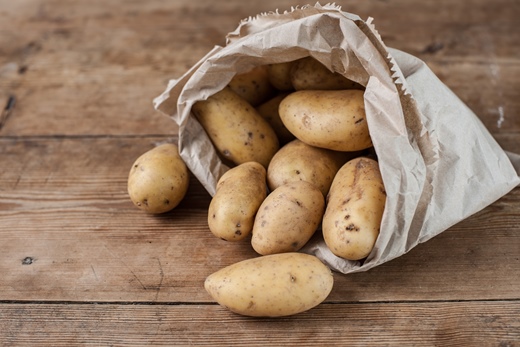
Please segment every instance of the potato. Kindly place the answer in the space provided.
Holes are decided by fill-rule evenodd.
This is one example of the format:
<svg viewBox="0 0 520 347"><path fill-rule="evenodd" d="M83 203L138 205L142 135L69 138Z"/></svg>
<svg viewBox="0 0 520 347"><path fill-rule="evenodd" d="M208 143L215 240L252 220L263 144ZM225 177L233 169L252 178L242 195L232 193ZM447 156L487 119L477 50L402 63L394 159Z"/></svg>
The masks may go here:
<svg viewBox="0 0 520 347"><path fill-rule="evenodd" d="M280 103L284 99L287 94L281 94L272 98L264 103L260 105L256 108L260 115L271 125L277 136L280 144L284 144L294 139L295 137L285 126L281 120L278 112Z"/></svg>
<svg viewBox="0 0 520 347"><path fill-rule="evenodd" d="M346 161L352 158L358 152L339 152L307 145L296 138L282 147L273 157L267 169L267 183L270 189L274 190L279 187L290 182L299 181L306 181L313 184L322 192L323 196L327 195L331 184L337 172Z"/></svg>
<svg viewBox="0 0 520 347"><path fill-rule="evenodd" d="M265 256L249 259L228 266L208 276L204 284L205 288L214 300L231 311L242 315L262 317L277 317L293 315L306 311L322 303L332 291L334 279L331 270L316 257L308 254L292 252Z"/></svg>
<svg viewBox="0 0 520 347"><path fill-rule="evenodd" d="M359 84L346 78L340 74L330 71L327 67L317 60L311 57L306 57L295 62L291 70L291 81L295 90L330 90L353 89L359 89L363 88Z"/></svg>
<svg viewBox="0 0 520 347"><path fill-rule="evenodd" d="M283 99L279 107L279 114L287 129L303 142L312 146L339 151L358 151L371 147L372 143L365 114L364 99L364 92L359 90L343 90L331 91L303 90L292 93Z"/></svg>
<svg viewBox="0 0 520 347"><path fill-rule="evenodd" d="M266 170L262 165L256 162L248 162L232 168L222 175L217 184L216 188L216 192L210 203L208 213L208 223L210 230L215 236L228 241L239 241L250 235L252 230L255 216L261 204L267 195L266 176Z"/></svg>
<svg viewBox="0 0 520 347"><path fill-rule="evenodd" d="M158 146L141 155L133 164L129 173L128 182L128 193L133 203L139 208L149 213L156 214L163 213L173 209L179 204L186 194L189 186L189 170L180 156L176 145L169 143Z"/></svg>
<svg viewBox="0 0 520 347"><path fill-rule="evenodd" d="M267 168L269 161L279 148L279 143L275 132L269 124L250 104L227 87L211 96L206 100L196 102L192 107L192 111L210 138L218 152L226 159L237 165L245 162L254 161L258 162Z"/></svg>
<svg viewBox="0 0 520 347"><path fill-rule="evenodd" d="M260 207L254 220L251 242L253 249L258 253L264 255L277 253L298 251L308 242L318 227L322 219L324 211L324 197L318 188L306 181L295 181L279 187L269 194Z"/></svg>
<svg viewBox="0 0 520 347"><path fill-rule="evenodd" d="M292 84L291 77L291 69L295 62L285 62L283 63L279 63L271 64L267 65L267 69L268 79L271 85L277 89L281 91L291 91L294 89Z"/></svg>
<svg viewBox="0 0 520 347"><path fill-rule="evenodd" d="M254 68L251 70L245 73L235 75L229 83L229 87L236 93L252 105L257 106L275 95L276 91L272 85L270 84L266 65L262 65Z"/></svg>
<svg viewBox="0 0 520 347"><path fill-rule="evenodd" d="M378 163L372 159L361 157L349 161L338 171L330 189L327 199L327 205L322 224L322 231L325 242L332 252L339 257L351 260L360 260L368 256L372 250L379 234L381 222L386 200L386 194Z"/></svg>

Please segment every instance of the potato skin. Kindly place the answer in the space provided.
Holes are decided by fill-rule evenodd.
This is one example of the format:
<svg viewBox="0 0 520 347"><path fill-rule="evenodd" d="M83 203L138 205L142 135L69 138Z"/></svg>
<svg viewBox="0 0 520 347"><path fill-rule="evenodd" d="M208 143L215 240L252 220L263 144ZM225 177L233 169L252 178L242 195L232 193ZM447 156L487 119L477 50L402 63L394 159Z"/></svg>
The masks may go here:
<svg viewBox="0 0 520 347"><path fill-rule="evenodd" d="M208 276L204 284L206 291L221 305L233 312L243 315L261 317L277 317L293 315L306 311L322 303L330 293L333 287L334 280L331 270L326 266L315 256L302 253L284 253L248 259L228 266Z"/></svg>
<svg viewBox="0 0 520 347"><path fill-rule="evenodd" d="M291 79L291 74L292 66L296 63L292 61L290 62L279 63L271 64L267 65L267 70L268 78L272 86L278 90L283 91L290 91L294 90Z"/></svg>
<svg viewBox="0 0 520 347"><path fill-rule="evenodd" d="M130 170L127 185L128 193L134 205L140 209L153 214L163 213L171 210L177 206L185 196L189 186L189 170L179 154L177 145L166 143L158 146L146 152L136 159Z"/></svg>
<svg viewBox="0 0 520 347"><path fill-rule="evenodd" d="M257 106L275 95L276 91L270 83L266 64L261 66L258 66L247 72L235 75L229 83L230 88L241 97L247 101L253 106Z"/></svg>
<svg viewBox="0 0 520 347"><path fill-rule="evenodd" d="M352 260L360 260L368 256L372 250L379 234L381 222L386 202L386 194L378 163L373 159L362 157L347 162L338 172L332 184L327 200L327 205L322 224L322 230L324 239L331 252L342 258Z"/></svg>
<svg viewBox="0 0 520 347"><path fill-rule="evenodd" d="M210 230L215 236L228 241L239 241L250 235L252 230L255 216L261 204L267 195L266 176L266 170L262 165L256 162L247 162L233 168L224 173L217 183L216 192L210 203L208 211L208 225Z"/></svg>
<svg viewBox="0 0 520 347"><path fill-rule="evenodd" d="M267 174L267 182L270 189L273 190L287 183L302 180L313 184L321 191L324 197L327 195L335 175L342 165L352 158L355 152L350 153L333 151L308 145L296 138L282 147L273 157L268 167Z"/></svg>
<svg viewBox="0 0 520 347"><path fill-rule="evenodd" d="M255 218L252 234L251 243L254 250L262 255L297 251L303 247L313 235L322 220L325 202L322 193L311 183L304 181L295 181L279 187L270 193L261 205Z"/></svg>
<svg viewBox="0 0 520 347"><path fill-rule="evenodd" d="M282 121L279 114L279 106L281 102L288 94L284 93L276 96L263 103L256 108L259 114L271 125L277 136L280 144L284 144L294 139L295 137L285 126Z"/></svg>
<svg viewBox="0 0 520 347"><path fill-rule="evenodd" d="M279 114L287 129L303 142L312 146L339 151L358 151L369 148L372 144L366 119L364 103L364 92L359 90L336 90L332 91L312 90L303 90L292 93L282 100L279 107Z"/></svg>
<svg viewBox="0 0 520 347"><path fill-rule="evenodd" d="M362 87L357 83L346 78L338 73L334 73L317 60L311 57L306 57L295 62L292 67L290 74L291 82L295 90L330 90L353 89L361 89Z"/></svg>
<svg viewBox="0 0 520 347"><path fill-rule="evenodd" d="M279 143L275 132L266 120L246 101L235 93L228 86L222 90L211 96L206 100L196 102L192 107L192 111L210 138L218 152L226 159L237 165L251 161L258 162L267 168L269 161L279 148Z"/></svg>

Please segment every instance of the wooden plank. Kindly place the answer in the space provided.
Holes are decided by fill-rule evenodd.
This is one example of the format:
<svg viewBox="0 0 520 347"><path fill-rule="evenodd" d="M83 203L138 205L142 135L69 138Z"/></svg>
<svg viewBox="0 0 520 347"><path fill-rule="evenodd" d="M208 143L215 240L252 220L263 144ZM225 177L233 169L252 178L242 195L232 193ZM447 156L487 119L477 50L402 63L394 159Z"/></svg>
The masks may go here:
<svg viewBox="0 0 520 347"><path fill-rule="evenodd" d="M342 10L357 14L364 19L372 17L388 45L405 49L413 54L438 55L468 55L493 54L517 57L520 49L516 44L519 33L510 29L515 27L519 10L516 0L498 0L491 3L480 0L470 0L455 2L448 0L439 0L434 3L409 0L396 0L391 2L381 1L348 3ZM66 25L73 27L86 20L98 27L108 26L112 29L126 27L131 29L139 28L143 31L153 29L168 36L173 31L183 33L167 44L181 46L186 43L197 41L210 45L223 43L223 35L234 29L241 19L278 9L281 13L303 3L296 0L268 0L252 3L233 1L218 3L206 0L197 0L189 3L161 0L151 0L143 4L121 0L92 0L88 4L57 1L43 3L39 0L29 0L15 5L7 1L1 7L6 30L10 28L10 23L18 24L23 22L32 26ZM25 26L24 33L35 33L30 27ZM437 48L430 45L438 42ZM140 34L131 30L133 35ZM191 36L183 37L190 32Z"/></svg>
<svg viewBox="0 0 520 347"><path fill-rule="evenodd" d="M16 106L1 133L8 136L47 135L59 134L67 135L100 134L122 135L127 134L176 134L178 127L174 122L164 115L153 110L152 99L163 91L166 85L163 77L156 74L150 75L143 69L121 74L119 69L103 68L88 73L97 75L98 81L109 79L111 83L105 86L100 86L99 82L82 80L83 86L72 86L68 76L53 76L61 81L59 87L51 87L45 72L38 78L41 82L32 87L26 84L10 92L18 98ZM514 92L520 88L520 81L516 77L520 75L520 65L488 61L469 63L437 61L428 61L429 66L454 93L479 116L489 130L496 133L520 131L520 118L515 116L520 113L520 102ZM133 80L141 80L140 86L134 85Z"/></svg>
<svg viewBox="0 0 520 347"><path fill-rule="evenodd" d="M178 129L173 122L152 109L152 99L164 91L168 79L178 77L197 61L216 44L223 45L225 35L234 29L240 20L246 17L278 8L288 9L299 2L269 0L256 3L230 2L215 4L198 0L188 6L178 2L154 0L144 5L125 1L95 1L91 4L51 2L32 0L4 10L0 14L0 91L17 97L16 109L0 134L12 136L66 134L173 134ZM433 3L401 0L390 2L361 2L349 5L345 10L360 14L362 18L373 17L388 46L398 48L425 59L456 93L492 127L499 131L519 131L520 121L514 115L520 113L520 105L514 93L519 87L517 58L520 54L518 31L506 32L515 22L520 12L511 0L502 0L493 3L493 11L484 1L456 2L446 0ZM450 16L432 15L438 9ZM486 20L492 12L494 20Z"/></svg>
<svg viewBox="0 0 520 347"><path fill-rule="evenodd" d="M163 138L116 138L0 139L0 167L10 169L0 173L0 238L2 246L0 257L0 300L41 300L159 302L207 302L211 300L201 286L206 276L224 266L255 255L248 242L227 243L212 236L208 230L206 220L210 197L195 179L186 198L175 211L161 216L146 215L131 205L126 192L127 172L135 158ZM341 302L359 301L517 299L520 292L520 264L517 259L520 249L520 216L518 212L520 192L519 187L492 205L400 258L365 273L336 276L336 284L329 300Z"/></svg>
<svg viewBox="0 0 520 347"><path fill-rule="evenodd" d="M80 305L4 303L0 307L0 344L4 346L69 346L73 345L120 346L166 345L187 346L365 346L514 346L520 346L520 302L479 302L343 304L324 304L297 316L275 319L254 318L238 316L217 305L146 305L86 304Z"/></svg>
<svg viewBox="0 0 520 347"><path fill-rule="evenodd" d="M256 256L247 242L231 244L212 237L205 222L210 197L194 179L188 195L176 211L160 216L149 216L134 208L126 195L126 179L132 160L156 143L177 135L177 127L166 117L155 112L150 101L164 89L169 78L177 78L224 37L242 18L278 8L282 12L302 3L297 0L267 0L259 2L196 0L186 2L162 0L91 0L87 2L55 0L0 0L0 113L13 95L17 104L0 131L0 346L140 345L185 345L389 346L520 346L520 213L520 187L488 207L403 256L362 274L335 275L335 288L325 303L301 315L280 319L258 319L238 316L215 304L202 288L206 275L232 262ZM442 0L436 1L395 0L352 2L343 9L373 19L386 44L420 57L476 113L505 149L520 152L520 106L516 92L519 88L520 31L515 30L520 11L517 0Z"/></svg>
<svg viewBox="0 0 520 347"><path fill-rule="evenodd" d="M431 69L482 121L488 130L495 135L506 133L520 133L520 101L517 95L520 88L520 64L518 60L502 60L494 58L486 58L480 61L469 58L464 60L456 59L438 59L428 60L428 64ZM516 146L516 151L520 151L520 145Z"/></svg>
<svg viewBox="0 0 520 347"><path fill-rule="evenodd" d="M45 73L38 77L40 82L31 87L26 84L11 93L17 97L16 107L1 131L6 136L103 134L111 135L140 134L176 134L178 127L173 121L153 109L152 99L163 91L166 86L165 79L157 74L149 75L145 69L135 69L123 74L117 69L103 67L89 73L96 81L85 81L86 77L81 77L83 86L73 85L68 76L53 76L61 81L58 87L48 86L50 82ZM431 61L427 63L443 82L471 109L479 116L489 130L495 133L520 132L520 118L515 116L520 112L520 102L514 93L520 88L520 64L497 63L492 61L474 62L457 62ZM100 86L99 81L109 79L111 83L105 86ZM135 85L134 80L141 80L140 86Z"/></svg>
<svg viewBox="0 0 520 347"><path fill-rule="evenodd" d="M519 135L517 134L511 133L513 134L495 134L494 136L499 145L505 150L511 152L518 154L520 154L520 139L518 139Z"/></svg>

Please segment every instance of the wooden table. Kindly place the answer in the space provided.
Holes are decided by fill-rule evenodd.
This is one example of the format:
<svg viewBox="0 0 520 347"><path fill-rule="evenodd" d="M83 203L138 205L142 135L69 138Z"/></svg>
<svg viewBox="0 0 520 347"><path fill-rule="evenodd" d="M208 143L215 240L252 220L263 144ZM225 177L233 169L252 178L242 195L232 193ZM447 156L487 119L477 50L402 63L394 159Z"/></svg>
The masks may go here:
<svg viewBox="0 0 520 347"><path fill-rule="evenodd" d="M127 174L134 159L157 143L177 136L176 124L152 108L152 99L164 90L169 79L179 77L215 45L223 45L225 35L234 29L242 18L278 8L285 11L299 2L288 0L248 2L237 0L146 1L114 0L66 1L62 0L0 0L0 107L3 113L0 134L0 346L64 346L81 345L114 346L162 345L405 346L520 346L520 188L403 256L364 273L335 276L335 287L325 303L305 313L281 319L261 319L238 316L214 303L203 288L204 277L224 266L256 255L246 243L232 244L214 238L209 231L205 220L210 197L194 178L185 201L174 211L160 216L145 215L131 204L126 191ZM520 15L520 3L516 0L462 0L458 1L370 0L341 2L343 9L374 21L386 44L424 59L432 69L479 117L505 150L520 152L520 33L516 22Z"/></svg>

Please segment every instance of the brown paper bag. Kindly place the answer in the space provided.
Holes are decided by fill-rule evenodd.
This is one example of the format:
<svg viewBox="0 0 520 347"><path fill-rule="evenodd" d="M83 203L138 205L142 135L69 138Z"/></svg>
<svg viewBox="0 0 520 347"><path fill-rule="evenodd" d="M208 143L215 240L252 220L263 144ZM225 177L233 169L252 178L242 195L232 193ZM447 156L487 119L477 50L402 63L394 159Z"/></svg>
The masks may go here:
<svg viewBox="0 0 520 347"><path fill-rule="evenodd" d="M229 168L222 163L205 132L189 111L196 101L205 99L225 87L235 74L246 72L255 66L296 60L310 55L330 69L365 86L365 106L368 125L380 166L387 195L387 199L379 236L372 253L363 261L348 261L334 256L319 236L312 239L302 251L314 254L334 270L344 273L364 271L402 255L418 244L426 241L497 200L519 184L520 179L511 160L520 163L519 156L505 153L472 111L441 82L422 61L406 53L386 47L369 19L365 21L332 5L316 5L293 9L289 12L264 14L242 22L234 32L228 34L226 47L216 47L179 79L171 81L164 93L154 100L155 107L173 119L179 126L179 147L181 155L191 170L212 196L215 192L216 181Z"/></svg>

